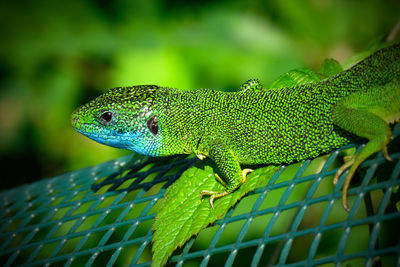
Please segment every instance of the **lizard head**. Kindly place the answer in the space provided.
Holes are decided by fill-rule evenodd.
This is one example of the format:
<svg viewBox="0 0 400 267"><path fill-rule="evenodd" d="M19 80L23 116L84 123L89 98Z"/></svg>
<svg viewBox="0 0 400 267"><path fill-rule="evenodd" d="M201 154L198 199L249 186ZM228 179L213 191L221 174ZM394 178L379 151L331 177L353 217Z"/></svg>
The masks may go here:
<svg viewBox="0 0 400 267"><path fill-rule="evenodd" d="M71 122L73 127L82 134L100 143L114 147L132 150L142 154L151 155L156 156L159 141L158 120L155 111L155 97L158 86L150 85L141 85L139 86L114 88L96 98L90 102L76 109L71 116Z"/></svg>

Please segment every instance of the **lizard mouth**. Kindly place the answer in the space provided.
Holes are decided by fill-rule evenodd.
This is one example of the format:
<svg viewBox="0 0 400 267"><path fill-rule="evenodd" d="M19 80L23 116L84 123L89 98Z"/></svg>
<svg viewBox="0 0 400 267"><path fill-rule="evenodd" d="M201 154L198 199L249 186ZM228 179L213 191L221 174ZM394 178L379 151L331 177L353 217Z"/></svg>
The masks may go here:
<svg viewBox="0 0 400 267"><path fill-rule="evenodd" d="M72 127L78 132L83 135L99 143L113 147L117 148L128 149L132 146L132 142L139 136L133 134L125 133L119 133L116 131L102 127L98 125L91 123L86 123L79 120L80 119L73 116L71 118L72 123Z"/></svg>
<svg viewBox="0 0 400 267"><path fill-rule="evenodd" d="M85 136L99 143L118 148L125 148L126 144L126 141L124 137L110 133L105 133L102 128L98 128L100 129L100 131L92 130L93 131L87 130L83 130L80 128L74 127L75 130ZM89 127L93 128L93 125L89 124L80 124L81 128Z"/></svg>

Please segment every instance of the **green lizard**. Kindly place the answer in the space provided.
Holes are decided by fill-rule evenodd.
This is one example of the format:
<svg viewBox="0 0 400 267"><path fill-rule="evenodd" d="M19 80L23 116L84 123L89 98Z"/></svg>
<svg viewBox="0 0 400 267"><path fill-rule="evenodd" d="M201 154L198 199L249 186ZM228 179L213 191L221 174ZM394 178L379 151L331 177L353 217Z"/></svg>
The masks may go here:
<svg viewBox="0 0 400 267"><path fill-rule="evenodd" d="M208 157L214 161L224 179L217 177L226 189L220 192L202 191L200 197L209 195L211 207L214 200L232 192L243 184L250 169L241 169L240 164L286 164L316 157L350 142L356 135L369 140L367 144L338 170L334 179L335 185L341 173L349 169L343 189L342 204L348 211L347 194L350 182L357 168L364 160L377 151L382 150L386 158L390 160L386 147L391 137L389 124L400 118L400 43L378 51L352 67L335 76L316 82L291 87L263 89L258 80L250 80L237 92L224 92L206 89L188 91L151 85L144 85L114 88L74 111L71 117L72 125L77 131L98 142L114 147L132 150L142 154L153 156L163 156L194 153L201 159Z"/></svg>

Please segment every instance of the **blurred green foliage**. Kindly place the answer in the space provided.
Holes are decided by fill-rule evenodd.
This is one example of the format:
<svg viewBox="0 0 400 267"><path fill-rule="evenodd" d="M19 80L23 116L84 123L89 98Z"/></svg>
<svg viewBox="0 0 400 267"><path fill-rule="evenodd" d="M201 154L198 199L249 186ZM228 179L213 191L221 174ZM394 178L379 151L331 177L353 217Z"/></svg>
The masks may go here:
<svg viewBox="0 0 400 267"><path fill-rule="evenodd" d="M0 3L0 89L0 148L1 166L12 179L3 180L0 188L4 189L45 177L95 164L128 153L98 144L76 133L70 126L69 117L74 108L112 87L139 84L152 84L189 89L204 87L225 90L235 90L248 78L259 78L266 86L281 74L293 68L305 66L317 68L326 57L333 57L341 62L356 51L363 50L388 35L399 18L400 2L396 0L308 0L295 1L283 0L263 1L259 0L243 1L235 0L213 1L153 0L118 0L114 1L74 0L61 2L48 0L16 1L7 0Z"/></svg>

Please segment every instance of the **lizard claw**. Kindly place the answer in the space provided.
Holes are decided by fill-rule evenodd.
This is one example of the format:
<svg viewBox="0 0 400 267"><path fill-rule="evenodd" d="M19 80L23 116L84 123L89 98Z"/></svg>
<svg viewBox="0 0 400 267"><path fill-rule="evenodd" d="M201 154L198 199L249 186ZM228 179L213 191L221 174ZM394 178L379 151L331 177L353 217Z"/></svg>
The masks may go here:
<svg viewBox="0 0 400 267"><path fill-rule="evenodd" d="M383 152L384 157L389 161L393 162L391 161L393 161L388 152L387 147L388 146L384 146L382 150Z"/></svg>
<svg viewBox="0 0 400 267"><path fill-rule="evenodd" d="M345 163L339 168L334 177L333 182L334 186L336 186L338 182L339 178L343 173L345 171L350 167L353 165L354 161L354 156L350 157L352 158L347 158Z"/></svg>
<svg viewBox="0 0 400 267"><path fill-rule="evenodd" d="M212 208L213 209L214 209L213 202L215 197L214 196L213 194L210 198L210 204Z"/></svg>
<svg viewBox="0 0 400 267"><path fill-rule="evenodd" d="M253 169L243 169L242 172L242 182L243 184L246 180L246 177L248 173L250 173L254 171Z"/></svg>
<svg viewBox="0 0 400 267"><path fill-rule="evenodd" d="M199 158L201 160L205 159L207 157L201 154L196 154L197 158Z"/></svg>

